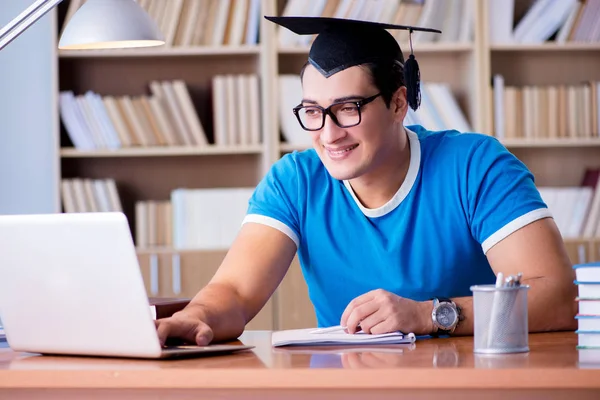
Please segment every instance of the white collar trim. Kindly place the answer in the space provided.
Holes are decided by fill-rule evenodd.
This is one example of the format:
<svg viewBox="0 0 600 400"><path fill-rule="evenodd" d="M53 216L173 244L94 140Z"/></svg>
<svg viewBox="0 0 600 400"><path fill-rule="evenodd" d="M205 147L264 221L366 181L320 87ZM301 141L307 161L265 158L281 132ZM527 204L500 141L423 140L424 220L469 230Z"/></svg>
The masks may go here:
<svg viewBox="0 0 600 400"><path fill-rule="evenodd" d="M365 216L373 218L384 216L395 209L404 199L408 194L412 188L416 180L420 166L421 156L421 151L419 139L417 134L405 127L408 136L410 149L410 161L408 170L404 181L401 186L392 198L385 204L380 207L372 209L364 207L357 197L349 181L345 180L343 181L344 185L350 193L356 203Z"/></svg>

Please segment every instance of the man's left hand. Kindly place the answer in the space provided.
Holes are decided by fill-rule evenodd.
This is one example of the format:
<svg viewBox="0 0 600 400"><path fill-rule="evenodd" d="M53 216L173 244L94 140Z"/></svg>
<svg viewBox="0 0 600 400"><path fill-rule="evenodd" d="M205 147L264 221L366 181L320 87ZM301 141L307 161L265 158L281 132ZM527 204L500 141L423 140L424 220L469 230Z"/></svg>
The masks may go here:
<svg viewBox="0 0 600 400"><path fill-rule="evenodd" d="M379 334L397 331L419 335L431 334L432 330L431 312L432 308L431 302L419 302L404 298L382 289L378 289L366 293L353 299L348 305L342 315L340 324L347 327L347 332L353 334L359 329L366 333Z"/></svg>

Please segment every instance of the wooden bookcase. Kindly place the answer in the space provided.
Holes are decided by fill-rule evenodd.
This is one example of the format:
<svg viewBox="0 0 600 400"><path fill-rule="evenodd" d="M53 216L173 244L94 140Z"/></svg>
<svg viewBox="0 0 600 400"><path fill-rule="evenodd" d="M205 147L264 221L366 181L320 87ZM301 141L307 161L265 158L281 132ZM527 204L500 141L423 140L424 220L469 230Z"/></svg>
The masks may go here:
<svg viewBox="0 0 600 400"><path fill-rule="evenodd" d="M122 95L148 94L148 81L181 79L187 83L195 108L211 141L212 139L211 79L215 74L238 73L258 73L260 84L261 144L252 146L193 148L186 147L132 148L118 150L80 151L66 147L59 149L61 177L112 178L116 181L124 211L133 226L135 222L134 204L138 200L168 200L171 190L180 187L197 188L255 186L273 164L285 153L300 149L284 142L280 133L277 85L277 74L298 73L307 56L308 48L278 48L275 25L261 17L259 45L253 46L196 47L110 51L58 52L58 89L81 93L91 89L101 94ZM494 73L502 73L511 84L574 83L583 79L600 80L600 44L582 45L490 46L487 30L488 12L486 1L470 0L474 9L473 40L466 43L415 43L414 48L424 81L448 83L474 130L488 134L493 131L490 81ZM191 297L209 280L224 256L224 251L175 251L169 248L145 248L137 251L149 295ZM509 140L505 145L531 168L539 185L578 186L586 168L600 167L600 139L545 141ZM315 318L299 266L296 259L275 295L249 327L256 329L285 329L314 326ZM582 240L567 241L573 261L584 251L588 259L600 259L600 245L597 240ZM261 16L280 14L285 6L285 0L261 0ZM175 283L172 264L176 256L180 264L180 281ZM63 15L70 2L65 0L60 6L59 15ZM152 263L158 263L158 268L151 272ZM173 290L180 285L181 291Z"/></svg>

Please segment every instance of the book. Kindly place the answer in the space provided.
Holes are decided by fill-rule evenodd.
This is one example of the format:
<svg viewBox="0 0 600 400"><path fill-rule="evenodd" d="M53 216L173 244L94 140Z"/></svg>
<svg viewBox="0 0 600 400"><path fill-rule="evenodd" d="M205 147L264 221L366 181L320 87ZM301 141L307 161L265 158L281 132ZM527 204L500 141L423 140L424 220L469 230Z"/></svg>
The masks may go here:
<svg viewBox="0 0 600 400"><path fill-rule="evenodd" d="M579 283L600 283L600 262L593 262L595 263L578 264L574 265L573 268L576 274L576 278Z"/></svg>
<svg viewBox="0 0 600 400"><path fill-rule="evenodd" d="M153 319L157 319L166 318L171 316L175 313L181 310L188 305L191 299L183 298L161 298L149 297L149 304Z"/></svg>
<svg viewBox="0 0 600 400"><path fill-rule="evenodd" d="M591 315L600 316L600 298L596 299L592 299L584 298L577 297L576 300L578 304L578 314L583 315Z"/></svg>
<svg viewBox="0 0 600 400"><path fill-rule="evenodd" d="M271 339L273 347L288 346L295 346L340 345L350 346L361 345L400 344L410 344L415 342L416 336L412 333L393 332L382 334L368 334L361 331L354 334L350 334L345 332L342 327L337 326L333 327L317 329L311 328L303 329L283 330L273 332Z"/></svg>
<svg viewBox="0 0 600 400"><path fill-rule="evenodd" d="M584 332L600 332L600 315L587 315L579 314L575 317L578 322L578 330Z"/></svg>

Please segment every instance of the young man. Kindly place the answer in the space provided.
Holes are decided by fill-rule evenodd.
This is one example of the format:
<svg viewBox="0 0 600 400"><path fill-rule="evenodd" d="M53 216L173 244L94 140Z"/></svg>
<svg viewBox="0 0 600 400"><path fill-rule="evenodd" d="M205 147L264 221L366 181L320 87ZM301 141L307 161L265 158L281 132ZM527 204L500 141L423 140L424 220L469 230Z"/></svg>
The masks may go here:
<svg viewBox="0 0 600 400"><path fill-rule="evenodd" d="M318 33L302 73L303 100L293 113L312 139L314 149L282 156L256 188L243 226L214 278L184 310L156 323L161 342L171 336L200 344L236 338L269 299L283 278L297 251L320 326L344 325L351 334L359 328L368 333L383 333L397 330L419 334L473 334L473 309L470 285L494 283L496 274L523 274L522 283L529 285L529 327L531 331L571 329L575 327L574 277L559 232L526 167L493 138L486 135L453 131L431 132L420 126L404 127L403 122L409 106L416 110L419 104L419 73L412 53L406 63L395 40L381 25L319 18L271 17L267 18L300 34Z"/></svg>

